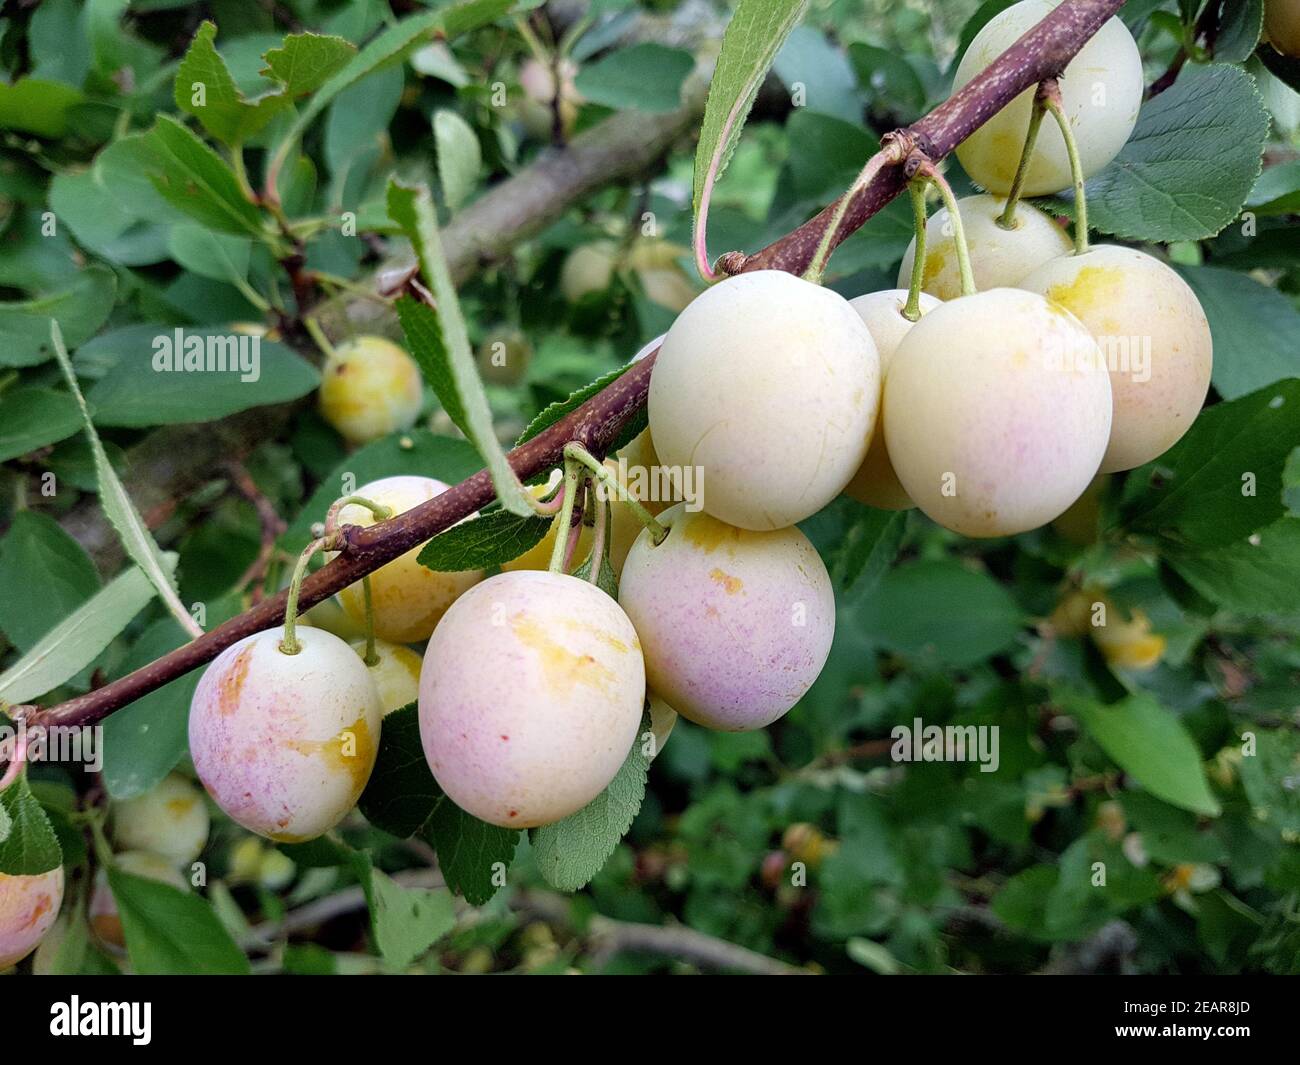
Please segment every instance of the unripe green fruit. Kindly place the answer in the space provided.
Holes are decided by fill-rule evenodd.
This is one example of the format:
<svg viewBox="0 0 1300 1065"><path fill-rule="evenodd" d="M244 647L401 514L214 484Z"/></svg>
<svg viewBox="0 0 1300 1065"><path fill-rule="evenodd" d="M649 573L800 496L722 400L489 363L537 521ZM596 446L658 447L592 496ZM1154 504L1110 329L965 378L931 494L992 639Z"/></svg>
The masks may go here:
<svg viewBox="0 0 1300 1065"><path fill-rule="evenodd" d="M880 361L869 331L844 298L833 292L780 271L756 271L722 280L695 299L666 334L651 376L648 407L655 448L665 465L701 469L703 509L722 521L753 531L786 528L818 511L840 493L861 464L876 422L880 391Z"/></svg>
<svg viewBox="0 0 1300 1065"><path fill-rule="evenodd" d="M516 329L498 329L489 334L478 347L476 356L481 376L487 382L505 385L513 384L523 379L533 355L533 347L524 334Z"/></svg>
<svg viewBox="0 0 1300 1065"><path fill-rule="evenodd" d="M829 653L836 623L834 596L827 570L807 537L796 528L765 532L743 530L677 505L658 518L671 531L657 547L648 532L642 534L627 558L620 587L620 601L641 638L649 687L680 715L698 724L725 731L745 731L765 727L789 711L817 679Z"/></svg>
<svg viewBox="0 0 1300 1065"><path fill-rule="evenodd" d="M1029 205L1017 204L1015 229L1004 229L997 220L1005 209L1006 200L987 195L976 195L957 201L976 287L980 291L1000 287L1014 287L1037 266L1071 251L1072 243L1066 231L1043 212ZM947 209L942 208L931 215L927 223L927 252L922 290L945 301L961 296L961 283L956 246ZM900 266L898 285L902 289L910 285L915 251L914 238Z"/></svg>
<svg viewBox="0 0 1300 1065"><path fill-rule="evenodd" d="M114 804L112 808L112 832L115 845L124 851L148 851L165 858L177 866L188 865L198 857L206 845L211 820L201 793L190 781L177 774L171 774L143 795Z"/></svg>
<svg viewBox="0 0 1300 1065"><path fill-rule="evenodd" d="M645 671L636 631L616 602L592 584L563 574L520 570L494 576L462 596L447 613L428 643L420 685L419 718L425 755L438 784L456 804L478 818L503 827L524 828L555 822L582 808L603 791L617 773L637 737L645 698Z"/></svg>
<svg viewBox="0 0 1300 1065"><path fill-rule="evenodd" d="M369 778L376 756L382 713L376 688L364 663L347 644L320 629L298 628L299 653L290 655L280 651L283 627L251 635L227 648L206 670L194 693L189 722L189 747L196 771L212 798L231 818L250 831L279 842L300 842L317 838L339 823L354 806Z"/></svg>
<svg viewBox="0 0 1300 1065"><path fill-rule="evenodd" d="M105 871L102 867L97 873L88 911L89 923L97 938L105 945L120 951L126 945L120 914ZM169 885L183 891L190 891L190 883L167 857L144 850L128 850L113 856L113 866L127 874Z"/></svg>
<svg viewBox="0 0 1300 1065"><path fill-rule="evenodd" d="M65 882L62 866L45 873L34 875L11 875L0 873L0 971L18 963L34 950L57 919L62 902Z"/></svg>
<svg viewBox="0 0 1300 1065"><path fill-rule="evenodd" d="M1045 264L1021 281L1021 287L1045 296L1077 316L1094 336L1109 367L1113 402L1111 437L1101 465L1102 473L1133 469L1161 455L1184 435L1198 415L1209 389L1212 370L1212 337L1204 311L1190 286L1168 265L1142 251L1113 245L1100 245L1081 255L1066 256Z"/></svg>
<svg viewBox="0 0 1300 1065"><path fill-rule="evenodd" d="M482 571L444 573L433 571L419 564L418 557L423 545L419 545L370 574L375 634L392 643L415 643L427 639L446 610L459 595L483 578ZM404 475L385 478L361 486L354 494L391 509L391 518L445 492L448 486L432 478ZM362 623L365 616L364 588L360 581L338 592L344 611ZM370 510L358 504L350 504L340 509L339 527L348 524L367 527L376 522Z"/></svg>
<svg viewBox="0 0 1300 1065"><path fill-rule="evenodd" d="M845 494L867 505L890 510L908 509L915 506L899 481L889 458L884 431L885 411L882 406L866 457L845 490ZM871 333L880 357L882 377L887 376L889 365L901 341L916 323L903 315L909 294L907 289L894 289L859 296L850 301L850 305L861 317ZM941 300L923 293L919 297L919 309L923 315L940 304Z"/></svg>
<svg viewBox="0 0 1300 1065"><path fill-rule="evenodd" d="M567 256L561 270L560 287L565 300L572 304L579 302L585 296L606 291L613 281L619 248L611 241L597 241L577 247Z"/></svg>
<svg viewBox="0 0 1300 1065"><path fill-rule="evenodd" d="M423 401L423 383L418 366L402 348L383 338L375 336L359 336L339 345L323 367L319 398L321 415L352 444L363 444L396 431L410 428L418 417Z"/></svg>
<svg viewBox="0 0 1300 1065"><path fill-rule="evenodd" d="M1295 58L1300 58L1300 0L1265 0L1265 32L1270 42L1279 53Z"/></svg>
<svg viewBox="0 0 1300 1065"><path fill-rule="evenodd" d="M929 312L905 337L892 360L885 387L887 449L903 487L929 517L945 527L971 537L1004 536L1042 526L1064 512L1083 492L1096 473L1110 433L1110 382L1094 339L1073 315L1038 295L1011 289L998 289L948 302Z"/></svg>
<svg viewBox="0 0 1300 1065"><path fill-rule="evenodd" d="M422 660L420 655L408 647L376 639L374 648L377 664L366 665L378 691L382 711L385 716L415 701L418 697L418 689ZM367 644L364 639L351 643L352 648L364 659Z"/></svg>
<svg viewBox="0 0 1300 1065"><path fill-rule="evenodd" d="M1092 176L1114 159L1133 131L1145 90L1141 58L1131 33L1119 18L1110 18L1067 66L1060 80L1063 109L1073 131L1085 176ZM957 155L972 180L995 194L1004 196L1010 191L1024 146L1035 90L1029 88L957 147ZM995 16L976 36L959 64L953 88L955 94L1058 6L1053 0L1022 0ZM1045 116L1022 192L1026 197L1054 193L1072 185L1071 169L1063 137L1052 116Z"/></svg>

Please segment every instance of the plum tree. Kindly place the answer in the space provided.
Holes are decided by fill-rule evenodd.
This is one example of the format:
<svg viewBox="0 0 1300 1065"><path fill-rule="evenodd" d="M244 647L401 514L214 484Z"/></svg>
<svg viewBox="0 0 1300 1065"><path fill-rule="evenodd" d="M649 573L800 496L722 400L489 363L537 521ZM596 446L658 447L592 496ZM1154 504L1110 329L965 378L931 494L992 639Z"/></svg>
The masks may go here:
<svg viewBox="0 0 1300 1065"><path fill-rule="evenodd" d="M410 428L418 417L423 401L423 384L419 368L407 352L387 339L376 336L358 336L338 345L323 367L319 396L320 414L350 443L363 444L396 431Z"/></svg>
<svg viewBox="0 0 1300 1065"><path fill-rule="evenodd" d="M454 803L484 821L506 827L532 827L559 820L585 806L605 789L623 764L638 733L645 697L645 671L637 632L617 603L594 585L565 574L519 570L494 576L462 596L450 609L428 643L420 682L419 717L424 752L435 779Z"/></svg>
<svg viewBox="0 0 1300 1065"><path fill-rule="evenodd" d="M150 851L180 866L192 862L201 854L207 842L210 826L210 817L201 792L185 777L172 773L143 795L114 803L112 809L112 837L116 846L123 851Z"/></svg>
<svg viewBox="0 0 1300 1065"><path fill-rule="evenodd" d="M32 875L11 875L0 873L0 971L18 963L34 950L57 919L63 898L65 879L62 866L45 873Z"/></svg>
<svg viewBox="0 0 1300 1065"><path fill-rule="evenodd" d="M393 643L414 643L427 639L448 607L464 591L482 579L482 571L441 573L426 568L417 561L422 544L398 557L370 575L375 634ZM356 494L365 499L388 507L395 516L446 491L447 485L432 478L410 475L400 475L373 481L357 489ZM339 599L344 611L360 622L365 616L364 588L359 582L341 590ZM368 527L376 522L372 512L361 504L350 504L340 509L338 523Z"/></svg>
<svg viewBox="0 0 1300 1065"><path fill-rule="evenodd" d="M649 688L681 715L698 724L725 731L745 731L765 727L789 711L815 681L829 653L835 625L835 604L830 580L820 556L802 532L794 528L763 532L740 529L679 504L658 517L669 529L667 538L656 547L648 530L636 541L625 564L619 597L642 642Z"/></svg>
<svg viewBox="0 0 1300 1065"><path fill-rule="evenodd" d="M1191 426L1208 393L1212 368L1212 337L1204 311L1189 285L1169 266L1144 252L1114 245L1099 245L1081 254L1060 257L1038 268L1020 282L1023 288L1043 295L1073 313L1092 332L1109 367L1113 404L1111 435L1101 467L1102 472L1127 471L1165 453Z"/></svg>
<svg viewBox="0 0 1300 1065"><path fill-rule="evenodd" d="M879 357L869 331L844 298L833 292L780 271L755 271L726 279L704 292L678 317L663 340L651 378L648 404L655 449L668 466L697 467L703 472L702 506L714 517L741 528L763 531L788 527L821 509L843 489L861 464L876 421L880 391Z"/></svg>
<svg viewBox="0 0 1300 1065"><path fill-rule="evenodd" d="M901 485L890 461L883 428L885 413L883 405L865 459L844 491L849 496L867 505L890 510L909 509L915 505ZM879 354L882 376L887 375L889 364L903 338L915 323L903 314L909 294L906 289L894 289L863 295L850 300L850 305L862 318L871 333ZM939 305L941 300L922 292L919 299L919 310L923 314Z"/></svg>
<svg viewBox="0 0 1300 1065"><path fill-rule="evenodd" d="M1065 230L1040 210L1022 203L1016 206L1013 228L1006 228L998 221L1005 211L1006 200L983 194L962 198L958 203L976 287L980 290L1016 286L1024 276L1043 263L1070 252L1072 244ZM922 290L942 300L954 299L962 293L955 237L946 208L941 208L929 217L926 227L926 258L923 275ZM899 269L898 284L901 289L908 286L913 267L916 241L914 237Z"/></svg>
<svg viewBox="0 0 1300 1065"><path fill-rule="evenodd" d="M1132 34L1119 18L1110 18L1067 66L1059 79L1063 109L1076 139L1085 176L1091 176L1114 159L1133 131L1145 89L1141 58ZM991 193L1005 196L1011 189L1021 157L1033 105L1034 91L1030 88L978 129L957 148L957 156L972 179ZM1055 8L1054 0L1021 0L992 18L974 38L959 65L953 82L956 93ZM1051 121L1043 123L1025 179L1023 195L1033 196L1058 192L1072 184L1068 153L1061 132Z"/></svg>
<svg viewBox="0 0 1300 1065"><path fill-rule="evenodd" d="M1285 55L1295 58L1300 58L1300 0L1265 0L1265 29L1268 39L1275 49Z"/></svg>
<svg viewBox="0 0 1300 1065"><path fill-rule="evenodd" d="M419 677L422 664L421 656L409 647L376 639L373 649L378 660L374 665L366 664L376 687L382 711L385 716L415 701L418 696ZM351 647L364 659L367 644L364 640L353 641Z"/></svg>
<svg viewBox="0 0 1300 1065"><path fill-rule="evenodd" d="M948 302L929 312L905 337L894 355L885 385L887 448L902 486L926 514L949 529L973 537L1001 536L1036 528L1058 517L1082 494L1097 471L1109 435L1111 411L1110 381L1093 338L1073 315L1039 295L1012 289L996 289Z"/></svg>
<svg viewBox="0 0 1300 1065"><path fill-rule="evenodd" d="M109 883L106 870L101 868L96 875L87 914L89 923L97 938L104 944L117 950L125 948L125 939L119 910ZM114 867L128 874L168 885L182 891L190 891L190 883L169 858L146 850L126 850L113 856Z"/></svg>
<svg viewBox="0 0 1300 1065"><path fill-rule="evenodd" d="M194 766L207 791L226 814L248 830L282 843L315 839L334 826L351 810L368 780L375 761L382 714L378 692L364 662L347 644L325 631L308 627L296 631L301 648L295 655L281 651L282 627L254 634L226 648L203 673L192 700L189 722L189 745Z"/></svg>

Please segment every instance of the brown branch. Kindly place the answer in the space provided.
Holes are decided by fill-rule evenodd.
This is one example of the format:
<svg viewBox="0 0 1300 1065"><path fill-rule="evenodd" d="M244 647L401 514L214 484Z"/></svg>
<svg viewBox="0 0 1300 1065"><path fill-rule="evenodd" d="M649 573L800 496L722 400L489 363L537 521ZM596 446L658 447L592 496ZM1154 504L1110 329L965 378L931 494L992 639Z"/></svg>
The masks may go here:
<svg viewBox="0 0 1300 1065"><path fill-rule="evenodd" d="M236 588L241 589L251 587L254 601L258 601L263 596L260 584L265 577L274 554L277 540L285 531L286 524L273 505L261 491L246 468L240 462L231 460L226 466L233 487L248 502L253 506L258 517L260 529L260 544L258 554L236 583Z"/></svg>
<svg viewBox="0 0 1300 1065"><path fill-rule="evenodd" d="M1066 0L971 83L900 136L919 146L932 159L938 159L1022 92L1059 73L1089 38L1122 6L1123 0ZM340 556L307 578L301 590L301 609L312 606L485 506L494 498L489 474L481 472L404 514L365 529L345 528L346 546ZM55 725L90 724L193 669L203 665L239 639L282 623L286 596L283 591L191 643L106 686L46 710L28 711L28 724ZM645 403L654 358L643 359L596 396L508 455L511 465L522 478L528 479L560 463L564 445L574 440L598 455L605 452L626 420ZM834 203L815 218L744 262L744 269L779 269L800 273L806 268L835 212ZM854 193L834 241L841 242L903 189L902 166L884 166L873 180Z"/></svg>

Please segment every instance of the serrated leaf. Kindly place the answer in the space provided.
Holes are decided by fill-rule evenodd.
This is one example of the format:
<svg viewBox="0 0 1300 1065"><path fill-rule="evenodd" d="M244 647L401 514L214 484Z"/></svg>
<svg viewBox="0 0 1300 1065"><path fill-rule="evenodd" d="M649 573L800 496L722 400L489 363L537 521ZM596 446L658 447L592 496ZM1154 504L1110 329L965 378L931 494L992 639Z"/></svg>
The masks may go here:
<svg viewBox="0 0 1300 1065"><path fill-rule="evenodd" d="M210 21L203 21L177 69L173 95L177 108L196 117L211 136L228 145L238 147L260 132L290 101L288 95L275 92L265 94L253 101L246 100L215 47L216 25Z"/></svg>
<svg viewBox="0 0 1300 1065"><path fill-rule="evenodd" d="M651 113L668 113L680 107L682 86L694 66L694 60L689 52L652 42L645 42L616 50L583 67L575 79L575 87L588 102L614 109L633 109Z"/></svg>
<svg viewBox="0 0 1300 1065"><path fill-rule="evenodd" d="M1252 79L1237 66L1213 65L1186 69L1175 85L1143 106L1133 135L1112 163L1086 182L1090 224L1099 231L1127 238L1163 242L1203 239L1215 235L1237 217L1260 172L1262 152L1269 133L1270 119Z"/></svg>
<svg viewBox="0 0 1300 1065"><path fill-rule="evenodd" d="M464 204L473 192L482 166L482 155L478 138L472 127L457 112L447 109L440 109L434 113L432 122L435 142L439 180L447 208L454 212Z"/></svg>
<svg viewBox="0 0 1300 1065"><path fill-rule="evenodd" d="M0 367L23 367L39 364L52 357L49 323L53 317L74 346L91 337L107 319L113 308L116 290L116 277L111 270L99 265L93 265L86 268L64 288L15 301L0 301L0 333L5 339L0 348Z"/></svg>
<svg viewBox="0 0 1300 1065"><path fill-rule="evenodd" d="M1079 717L1087 731L1112 760L1140 783L1147 792L1175 806L1208 816L1217 816L1221 807L1209 790L1199 750L1180 720L1147 693L1130 695L1116 704L1104 705L1082 696L1068 695L1061 700L1067 711Z"/></svg>
<svg viewBox="0 0 1300 1065"><path fill-rule="evenodd" d="M490 473L502 508L521 517L533 512L495 434L490 407L474 359L456 291L443 251L432 200L427 187L410 188L393 181L388 188L388 211L414 245L422 274L437 304L437 312L407 296L398 301L398 313L411 350L452 419L477 448Z"/></svg>
<svg viewBox="0 0 1300 1065"><path fill-rule="evenodd" d="M108 881L121 918L126 946L133 970L140 975L245 975L250 971L249 962L204 898L168 884L132 875L110 866L107 871Z"/></svg>
<svg viewBox="0 0 1300 1065"><path fill-rule="evenodd" d="M101 507L120 538L126 553L153 585L163 603L186 631L195 636L201 635L202 631L180 602L172 574L174 567L168 568L156 543L112 466L92 422L90 411L80 390L57 323L50 321L51 335L56 355L70 391L80 405L86 432L95 459Z"/></svg>
<svg viewBox="0 0 1300 1065"><path fill-rule="evenodd" d="M1213 57L1217 62L1242 63L1251 56L1260 40L1264 22L1264 0L1231 0L1223 6L1219 28L1213 46Z"/></svg>
<svg viewBox="0 0 1300 1065"><path fill-rule="evenodd" d="M344 38L307 32L285 36L282 46L267 52L264 57L266 65L262 73L283 83L287 95L295 97L314 92L339 71L356 55L356 47Z"/></svg>
<svg viewBox="0 0 1300 1065"><path fill-rule="evenodd" d="M865 595L876 586L897 557L907 525L907 515L905 511L894 512L862 507L862 512L848 530L843 547L837 557L834 575L838 587L854 597Z"/></svg>
<svg viewBox="0 0 1300 1065"><path fill-rule="evenodd" d="M1251 729L1255 735L1254 753L1241 758L1241 778L1247 797L1262 817L1282 831L1300 832L1300 790L1293 785L1300 771L1300 734L1286 730Z"/></svg>
<svg viewBox="0 0 1300 1065"><path fill-rule="evenodd" d="M444 796L436 805L420 834L437 852L439 867L448 886L476 906L486 904L499 889L496 873L498 868L508 868L512 861L519 842L521 832L492 825L473 817Z"/></svg>
<svg viewBox="0 0 1300 1065"><path fill-rule="evenodd" d="M371 915L376 944L382 957L391 964L400 968L409 965L455 927L455 907L450 891L403 887L378 869L371 871Z"/></svg>
<svg viewBox="0 0 1300 1065"><path fill-rule="evenodd" d="M640 736L651 727L646 714L627 758L605 791L585 807L558 822L530 830L530 840L537 865L546 881L559 890L572 892L581 889L599 872L630 827L640 809L645 793L649 763L643 751Z"/></svg>
<svg viewBox="0 0 1300 1065"><path fill-rule="evenodd" d="M542 410L525 428L516 441L516 447L533 438L598 393L629 370L633 364L629 363L603 375L582 388L570 394L566 399L554 402ZM619 437L630 439L626 429ZM616 444L610 451L616 451L620 445Z"/></svg>
<svg viewBox="0 0 1300 1065"><path fill-rule="evenodd" d="M597 583L599 588L616 601L618 597L618 578L607 556L602 553ZM592 562L591 554L573 571L572 576L580 580L589 581Z"/></svg>
<svg viewBox="0 0 1300 1065"><path fill-rule="evenodd" d="M517 558L544 538L554 519L532 515L519 516L500 509L471 520L460 523L428 541L418 557L419 563L437 572L452 572L487 569Z"/></svg>
<svg viewBox="0 0 1300 1065"><path fill-rule="evenodd" d="M15 513L10 529L0 541L0 629L19 650L27 650L55 625L94 594L100 587L99 577L93 562L82 547L55 521L43 513L26 510Z"/></svg>
<svg viewBox="0 0 1300 1065"><path fill-rule="evenodd" d="M1203 549L1170 547L1162 555L1195 590L1220 607L1247 615L1300 611L1300 519L1284 518L1247 539L1225 547Z"/></svg>
<svg viewBox="0 0 1300 1065"><path fill-rule="evenodd" d="M23 875L36 875L51 871L63 863L62 852L50 821L32 792L25 773L21 773L0 795L0 810L8 830L0 836L0 874L12 876Z"/></svg>
<svg viewBox="0 0 1300 1065"><path fill-rule="evenodd" d="M80 411L74 399L66 393L43 388L21 388L0 394L0 462L7 461L64 439L76 433L82 426Z"/></svg>

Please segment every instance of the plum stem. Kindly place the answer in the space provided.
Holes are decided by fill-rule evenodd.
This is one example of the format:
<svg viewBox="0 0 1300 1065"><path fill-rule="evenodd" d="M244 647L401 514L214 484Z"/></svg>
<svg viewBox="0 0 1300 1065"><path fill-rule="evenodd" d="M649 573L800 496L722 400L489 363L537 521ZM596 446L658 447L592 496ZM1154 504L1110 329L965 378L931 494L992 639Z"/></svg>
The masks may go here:
<svg viewBox="0 0 1300 1065"><path fill-rule="evenodd" d="M324 535L328 537L332 536L337 532L339 516L343 507L354 504L364 507L369 510L375 521L383 521L393 516L391 508L385 505L376 503L364 497L353 495L349 495L336 500L327 511L324 527Z"/></svg>
<svg viewBox="0 0 1300 1065"><path fill-rule="evenodd" d="M904 317L913 322L917 321L921 318L920 301L925 269L927 247L927 218L924 186L924 182L913 180L909 182L909 191L913 207L915 235L914 254L907 302L902 312Z"/></svg>
<svg viewBox="0 0 1300 1065"><path fill-rule="evenodd" d="M943 199L953 233L953 237L957 252L961 283L961 296L969 296L977 292L962 220L958 203L951 187L935 165L926 158L917 169L917 174L932 182L938 189Z"/></svg>
<svg viewBox="0 0 1300 1065"><path fill-rule="evenodd" d="M636 499L604 464L578 443L569 443L564 450L565 457L582 465L611 493L627 504L642 526L650 530L653 541L656 546L661 543L669 532L642 503Z"/></svg>
<svg viewBox="0 0 1300 1065"><path fill-rule="evenodd" d="M1074 238L1075 254L1080 255L1089 251L1087 206L1084 174L1076 140L1068 118L1065 113L1058 83L1053 79L1043 91L1046 109L1053 115L1065 143L1070 164L1075 196L1075 217Z"/></svg>
<svg viewBox="0 0 1300 1065"><path fill-rule="evenodd" d="M284 616L284 635L279 645L279 650L286 655L297 655L301 650L301 644L296 635L296 626L299 596L303 580L311 559L318 551L335 546L336 537L325 536L314 540L303 550L295 566L289 587Z"/></svg>
<svg viewBox="0 0 1300 1065"><path fill-rule="evenodd" d="M363 660L368 667L378 666L380 660L376 652L373 610L372 588L369 573L362 578L362 584L364 604L365 648Z"/></svg>
<svg viewBox="0 0 1300 1065"><path fill-rule="evenodd" d="M1029 123L1022 153L1004 210L996 220L997 225L1006 230L1017 230L1016 211L1032 160L1039 134L1046 111L1046 92L1049 85L1056 85L1056 78L1051 78L1041 82L1035 94Z"/></svg>
<svg viewBox="0 0 1300 1065"><path fill-rule="evenodd" d="M593 533L588 579L591 584L599 586L599 578L604 559L607 540L607 532L610 522L610 504L607 498L604 502L597 499L595 506Z"/></svg>
<svg viewBox="0 0 1300 1065"><path fill-rule="evenodd" d="M564 470L563 501L560 509L557 530L548 571L553 573L564 572L564 565L577 495L581 478L579 463L569 458L566 447Z"/></svg>

